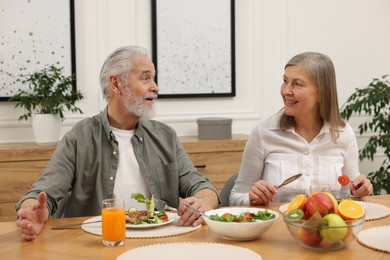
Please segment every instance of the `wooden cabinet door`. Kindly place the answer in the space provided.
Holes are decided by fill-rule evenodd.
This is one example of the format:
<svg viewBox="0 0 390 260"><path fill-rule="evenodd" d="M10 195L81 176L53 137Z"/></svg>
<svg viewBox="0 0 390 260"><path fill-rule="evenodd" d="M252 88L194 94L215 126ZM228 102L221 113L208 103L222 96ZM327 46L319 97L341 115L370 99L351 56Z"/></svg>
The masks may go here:
<svg viewBox="0 0 390 260"><path fill-rule="evenodd" d="M189 154L189 156L200 173L207 177L217 190L219 194L224 185L230 177L239 171L240 166L241 162L242 152L220 152L216 153L199 153Z"/></svg>

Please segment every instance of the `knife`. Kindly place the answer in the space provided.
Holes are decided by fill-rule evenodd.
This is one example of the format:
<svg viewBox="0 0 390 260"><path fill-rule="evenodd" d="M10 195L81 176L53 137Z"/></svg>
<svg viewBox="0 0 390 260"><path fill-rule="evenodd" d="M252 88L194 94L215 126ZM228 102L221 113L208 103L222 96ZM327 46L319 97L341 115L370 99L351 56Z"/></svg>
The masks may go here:
<svg viewBox="0 0 390 260"><path fill-rule="evenodd" d="M86 222L74 224L67 225L57 226L52 227L52 230L56 230L69 229L80 227L83 225L95 223L99 223L103 221L99 220L98 220L96 221Z"/></svg>

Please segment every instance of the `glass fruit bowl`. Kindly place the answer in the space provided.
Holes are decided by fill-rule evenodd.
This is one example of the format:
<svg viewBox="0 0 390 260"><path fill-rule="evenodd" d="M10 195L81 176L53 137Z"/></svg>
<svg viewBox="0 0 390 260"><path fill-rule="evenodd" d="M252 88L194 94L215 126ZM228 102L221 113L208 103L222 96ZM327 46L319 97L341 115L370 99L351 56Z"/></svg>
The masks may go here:
<svg viewBox="0 0 390 260"><path fill-rule="evenodd" d="M352 220L345 220L336 214L329 214L328 216L320 217L322 216L313 217L307 220L293 220L283 213L283 218L289 231L296 241L302 246L313 250L326 251L338 250L346 247L349 242L354 240L358 232L360 231L365 220L364 216L360 218Z"/></svg>

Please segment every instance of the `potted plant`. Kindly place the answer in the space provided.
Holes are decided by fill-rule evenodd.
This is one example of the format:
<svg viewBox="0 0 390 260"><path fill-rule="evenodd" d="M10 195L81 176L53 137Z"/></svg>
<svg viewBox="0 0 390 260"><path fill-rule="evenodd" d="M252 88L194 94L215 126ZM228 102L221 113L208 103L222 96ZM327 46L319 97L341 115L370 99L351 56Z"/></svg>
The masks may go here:
<svg viewBox="0 0 390 260"><path fill-rule="evenodd" d="M73 85L74 75L68 76L63 76L63 68L59 68L53 65L31 74L25 75L19 80L23 84L28 84L28 90L21 90L9 100L17 102L15 107L21 107L25 109L25 113L19 117L19 121L24 120L32 119L32 124L35 137L37 143L42 145L46 144L50 144L58 142L61 125L64 118L64 111L84 113L74 104L84 98L83 94L78 91L73 91ZM53 125L52 129L49 125Z"/></svg>
<svg viewBox="0 0 390 260"><path fill-rule="evenodd" d="M364 159L374 160L374 156L377 152L379 148L384 151L385 158L380 168L375 171L368 173L368 177L372 182L374 190L374 194L379 194L385 192L390 194L390 88L389 75L385 75L378 79L374 79L366 88L358 89L351 95L341 109L341 115L347 120L354 114L359 114L363 113L369 117L368 121L364 121L358 126L360 135L370 132L376 134L370 136L369 139L362 149L359 150L359 158L361 161Z"/></svg>

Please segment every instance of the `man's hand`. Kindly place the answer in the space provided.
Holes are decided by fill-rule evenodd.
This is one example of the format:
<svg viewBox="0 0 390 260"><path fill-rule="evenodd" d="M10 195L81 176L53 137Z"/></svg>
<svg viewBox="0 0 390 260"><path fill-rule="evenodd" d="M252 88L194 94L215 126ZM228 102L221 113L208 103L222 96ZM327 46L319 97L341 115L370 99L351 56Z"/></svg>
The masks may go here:
<svg viewBox="0 0 390 260"><path fill-rule="evenodd" d="M45 192L41 192L38 197L38 200L32 199L27 200L22 203L21 207L17 213L19 218L16 222L16 225L21 228L22 232L23 238L27 240L34 240L40 232L45 222L48 220L49 214L46 204L47 197Z"/></svg>
<svg viewBox="0 0 390 260"><path fill-rule="evenodd" d="M204 189L196 193L194 197L190 197L183 199L181 199L180 204L178 210L178 214L180 217L179 224L183 226L197 226L203 224L203 219L200 214L187 209L183 203L187 203L202 212L205 212L212 209L218 208L219 204L219 200L218 195L213 191L208 189Z"/></svg>

